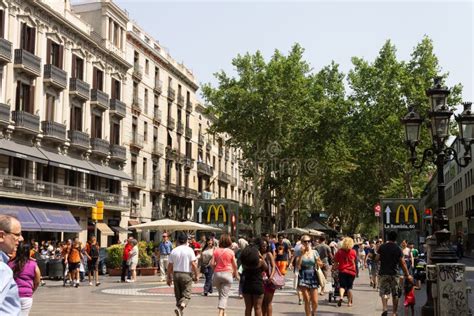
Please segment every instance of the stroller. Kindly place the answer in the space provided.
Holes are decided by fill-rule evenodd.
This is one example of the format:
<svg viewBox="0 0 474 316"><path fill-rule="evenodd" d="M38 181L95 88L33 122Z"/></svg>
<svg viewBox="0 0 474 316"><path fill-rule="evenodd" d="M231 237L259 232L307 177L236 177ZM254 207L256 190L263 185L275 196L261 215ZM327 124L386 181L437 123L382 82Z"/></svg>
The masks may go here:
<svg viewBox="0 0 474 316"><path fill-rule="evenodd" d="M332 271L331 276L333 280L332 287L332 291L329 291L329 296L328 298L329 302L333 302L332 301L336 302L338 299L340 295L339 292L340 285L339 284L339 272L337 271ZM344 295L344 297L347 297L347 291Z"/></svg>

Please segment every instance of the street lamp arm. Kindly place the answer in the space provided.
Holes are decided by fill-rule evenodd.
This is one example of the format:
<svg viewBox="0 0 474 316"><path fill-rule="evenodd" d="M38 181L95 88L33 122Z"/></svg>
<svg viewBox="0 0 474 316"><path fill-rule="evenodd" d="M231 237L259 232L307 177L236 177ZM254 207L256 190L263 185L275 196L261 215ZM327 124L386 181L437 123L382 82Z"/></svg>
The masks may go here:
<svg viewBox="0 0 474 316"><path fill-rule="evenodd" d="M416 164L416 155L414 159L412 159L412 166L416 169L422 169L426 161L433 163L436 161L437 154L436 153L435 149L431 147L424 150L422 159L420 163L418 164Z"/></svg>
<svg viewBox="0 0 474 316"><path fill-rule="evenodd" d="M454 160L458 166L459 165L461 167L466 167L469 163L471 159L470 155L465 155L463 161L464 159L464 162L460 162L462 161L458 158L458 154L457 151L453 148L450 147L445 149L446 153L446 161L450 161Z"/></svg>

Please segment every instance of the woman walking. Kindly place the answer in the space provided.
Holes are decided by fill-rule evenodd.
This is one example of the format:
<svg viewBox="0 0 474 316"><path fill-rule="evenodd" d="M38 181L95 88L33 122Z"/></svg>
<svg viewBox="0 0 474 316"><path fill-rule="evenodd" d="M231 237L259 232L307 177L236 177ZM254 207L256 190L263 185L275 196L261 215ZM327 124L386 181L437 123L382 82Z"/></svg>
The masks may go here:
<svg viewBox="0 0 474 316"><path fill-rule="evenodd" d="M215 250L214 243L213 239L207 238L206 242L203 246L203 249L200 258L200 265L201 273L203 273L205 277L205 281L203 289L203 296L207 296L208 294L213 292L212 282L213 270L210 264Z"/></svg>
<svg viewBox="0 0 474 316"><path fill-rule="evenodd" d="M252 316L252 310L254 310L256 316L262 316L262 305L264 297L263 272L268 270L268 267L263 256L255 246L247 247L241 252L240 258L243 270L242 275L243 282L242 285L242 292L245 304L245 316Z"/></svg>
<svg viewBox="0 0 474 316"><path fill-rule="evenodd" d="M17 249L15 259L9 262L8 265L12 268L14 275L14 279L18 287L18 292L20 297L21 307L21 316L28 316L32 306L33 300L32 295L38 287L41 281L41 272L35 260L30 258L30 246L27 244L20 243Z"/></svg>
<svg viewBox="0 0 474 316"><path fill-rule="evenodd" d="M227 302L233 278L237 278L237 268L234 251L230 249L232 242L230 236L227 234L223 234L220 238L219 243L219 247L215 249L211 261L211 267L213 268L214 274L213 282L219 293L219 300L218 304L219 316L226 316L225 310L227 306Z"/></svg>
<svg viewBox="0 0 474 316"><path fill-rule="evenodd" d="M270 249L268 241L265 239L257 239L256 245L257 245L262 256L268 268L264 272L264 284L263 282L264 290L264 296L262 306L262 316L272 316L272 302L275 291L275 287L273 285L271 281L275 273L276 265L272 252Z"/></svg>
<svg viewBox="0 0 474 316"><path fill-rule="evenodd" d="M138 262L139 255L139 251L138 246L137 247L138 241L134 238L131 242L132 247L133 247L129 254L128 261L127 259L127 264L131 273L131 277L130 281L128 279L125 281L130 282L136 282L137 278L137 274L136 270Z"/></svg>
<svg viewBox="0 0 474 316"><path fill-rule="evenodd" d="M303 235L301 239L302 246L301 249L301 254L297 260L297 265L299 273L299 280L298 284L303 296L305 308L305 316L315 316L317 311L318 303L318 289L320 285L318 281L315 269L316 265L322 268L323 264L319 258L319 253L311 248L311 238L307 235Z"/></svg>
<svg viewBox="0 0 474 316"><path fill-rule="evenodd" d="M334 258L333 270L337 270L339 274L339 281L340 285L339 292L340 298L337 304L341 306L344 295L347 291L348 302L348 306L351 307L353 303L353 299L352 290L353 284L356 274L357 255L355 250L353 249L354 243L353 238L347 237L343 239L341 247L337 252Z"/></svg>

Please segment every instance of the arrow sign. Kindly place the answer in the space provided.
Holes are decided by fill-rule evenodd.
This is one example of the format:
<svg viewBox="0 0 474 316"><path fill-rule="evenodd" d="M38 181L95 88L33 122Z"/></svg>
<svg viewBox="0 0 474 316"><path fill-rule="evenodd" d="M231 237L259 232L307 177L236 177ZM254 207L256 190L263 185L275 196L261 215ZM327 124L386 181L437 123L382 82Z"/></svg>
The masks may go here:
<svg viewBox="0 0 474 316"><path fill-rule="evenodd" d="M202 207L200 205L197 212L198 212L198 222L201 223L202 223L202 214L204 211Z"/></svg>
<svg viewBox="0 0 474 316"><path fill-rule="evenodd" d="M390 216L391 210L389 206L387 206L385 210L386 216L386 224L390 224Z"/></svg>

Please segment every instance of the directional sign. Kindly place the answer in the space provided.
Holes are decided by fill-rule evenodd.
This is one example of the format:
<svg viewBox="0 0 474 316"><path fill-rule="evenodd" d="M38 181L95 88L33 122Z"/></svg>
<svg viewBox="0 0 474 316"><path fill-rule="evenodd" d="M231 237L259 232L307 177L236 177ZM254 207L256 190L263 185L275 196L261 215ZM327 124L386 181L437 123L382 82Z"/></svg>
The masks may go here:
<svg viewBox="0 0 474 316"><path fill-rule="evenodd" d="M386 216L386 224L390 224L390 216L391 210L389 206L387 206L385 210Z"/></svg>
<svg viewBox="0 0 474 316"><path fill-rule="evenodd" d="M204 211L202 207L200 205L197 212L198 212L198 223L202 223L202 214Z"/></svg>

